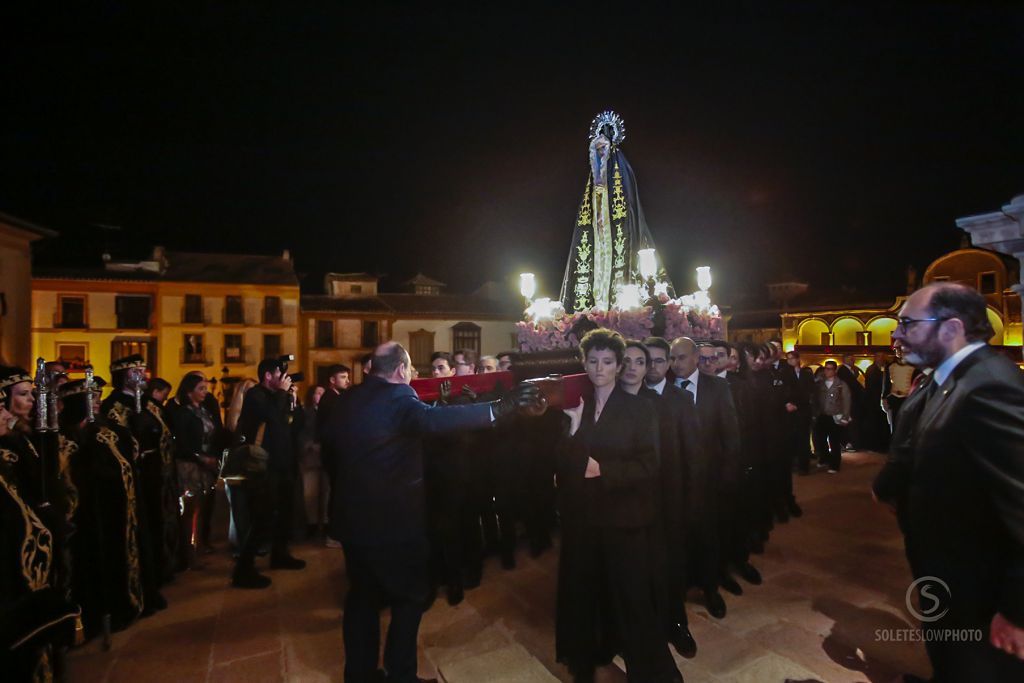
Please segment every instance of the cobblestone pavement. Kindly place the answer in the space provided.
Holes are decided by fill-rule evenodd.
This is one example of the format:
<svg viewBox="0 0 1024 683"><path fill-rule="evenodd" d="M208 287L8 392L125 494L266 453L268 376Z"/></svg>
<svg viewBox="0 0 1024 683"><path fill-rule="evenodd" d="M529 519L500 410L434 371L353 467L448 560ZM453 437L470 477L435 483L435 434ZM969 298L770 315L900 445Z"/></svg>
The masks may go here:
<svg viewBox="0 0 1024 683"><path fill-rule="evenodd" d="M695 659L677 661L686 681L772 682L801 681L889 683L905 672L927 677L930 670L921 644L886 640L886 629L906 629L915 625L904 604L910 577L894 516L870 500L869 485L883 458L875 453L846 454L840 474L817 473L796 479L795 486L805 516L777 527L764 554L753 559L765 578L762 586L746 586L743 597L723 593L729 612L724 620L710 618L697 597L688 606L692 630L700 647ZM249 683L285 681L341 681L344 656L340 618L345 586L343 553L314 544L296 544L294 553L310 562L304 572L270 572L275 584L266 591L242 591L229 589L230 560L224 553L207 557L206 568L181 575L165 591L170 608L114 636L112 650L103 653L95 640L69 656L70 682L117 681L152 683L191 681L236 681ZM516 570L502 571L494 557L487 561L482 587L467 592L464 603L450 608L442 596L424 618L420 634L420 676L437 676L451 683L569 681L568 672L554 661L554 615L557 550L533 560L521 547ZM622 671L611 665L599 671L599 681L625 681Z"/></svg>

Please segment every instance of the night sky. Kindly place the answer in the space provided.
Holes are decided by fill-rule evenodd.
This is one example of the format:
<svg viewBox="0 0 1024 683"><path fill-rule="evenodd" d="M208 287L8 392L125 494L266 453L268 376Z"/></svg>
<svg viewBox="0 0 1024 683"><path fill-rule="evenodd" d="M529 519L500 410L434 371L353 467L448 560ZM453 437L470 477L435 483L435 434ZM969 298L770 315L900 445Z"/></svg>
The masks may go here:
<svg viewBox="0 0 1024 683"><path fill-rule="evenodd" d="M541 294L557 295L587 167L587 133L591 118L604 108L616 109L626 120L625 152L634 169L646 218L679 290L692 291L696 264L714 267L716 300L738 304L779 278L807 278L816 288L901 293L908 263L920 267L960 242L956 217L995 210L1024 190L1024 12L1021 3L703 2L713 8L625 10L631 3L574 5L556 9L507 2L494 10L446 11L442 4L375 3L373 8L294 2L268 14L234 3L161 12L108 3L66 14L7 16L0 22L0 60L5 90L0 116L0 210L60 230L65 238L37 252L40 264L93 263L104 245L118 255L148 251L154 243L174 249L271 253L289 247L311 293L326 270L400 274L421 270L461 291L529 269L539 273Z"/></svg>

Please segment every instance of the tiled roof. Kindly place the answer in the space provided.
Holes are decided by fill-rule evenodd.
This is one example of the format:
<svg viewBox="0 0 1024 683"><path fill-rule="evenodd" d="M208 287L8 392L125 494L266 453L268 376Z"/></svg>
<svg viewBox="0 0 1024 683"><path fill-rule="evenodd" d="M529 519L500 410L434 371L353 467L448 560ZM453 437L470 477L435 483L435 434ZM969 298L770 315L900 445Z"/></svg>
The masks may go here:
<svg viewBox="0 0 1024 683"><path fill-rule="evenodd" d="M400 317L407 316L435 316L439 318L497 318L511 320L518 320L523 313L510 304L473 296L447 295L430 296L426 295L384 293L374 297L334 297L323 295L305 295L301 297L301 310L306 311L349 313L376 313Z"/></svg>
<svg viewBox="0 0 1024 683"><path fill-rule="evenodd" d="M279 256L178 252L169 252L166 256L167 267L162 273L144 269L64 268L35 267L32 275L37 278L59 278L85 280L123 281L158 281L299 286L292 262Z"/></svg>
<svg viewBox="0 0 1024 683"><path fill-rule="evenodd" d="M8 214L0 212L0 223L6 224L37 235L41 237L56 237L59 233L51 229L39 226L24 220Z"/></svg>
<svg viewBox="0 0 1024 683"><path fill-rule="evenodd" d="M62 279L116 281L156 281L161 278L158 273L139 270L135 271L116 271L99 268L42 267L33 267L32 274L34 278L43 279Z"/></svg>
<svg viewBox="0 0 1024 683"><path fill-rule="evenodd" d="M227 254L180 252L167 252L167 268L160 279L169 281L217 283L238 283L298 286L298 279L295 273L293 262L278 256L243 254Z"/></svg>
<svg viewBox="0 0 1024 683"><path fill-rule="evenodd" d="M334 297L326 295L302 295L300 303L301 310L306 311L369 313L391 314L393 310L377 297Z"/></svg>
<svg viewBox="0 0 1024 683"><path fill-rule="evenodd" d="M331 281L352 282L379 281L379 276L364 272L352 273L340 273L330 272L325 275L325 279Z"/></svg>

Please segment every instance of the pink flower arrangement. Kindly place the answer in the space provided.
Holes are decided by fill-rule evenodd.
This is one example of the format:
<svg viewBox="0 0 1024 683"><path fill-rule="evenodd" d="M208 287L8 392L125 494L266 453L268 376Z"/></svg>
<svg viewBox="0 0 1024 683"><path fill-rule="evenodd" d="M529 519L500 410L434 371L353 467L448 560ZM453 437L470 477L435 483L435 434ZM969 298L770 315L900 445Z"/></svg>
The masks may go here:
<svg viewBox="0 0 1024 683"><path fill-rule="evenodd" d="M576 348L580 340L573 331L582 320L588 321L586 328L594 326L615 330L628 339L642 339L654 333L656 311L651 305L636 309L622 310L614 309L610 310L592 309L543 320L524 320L516 324L518 342L521 352L533 352ZM721 338L721 315L716 305L704 310L695 306L693 301L673 300L664 295L658 298L664 318L664 330L661 335L670 340L682 336L688 336L698 339Z"/></svg>

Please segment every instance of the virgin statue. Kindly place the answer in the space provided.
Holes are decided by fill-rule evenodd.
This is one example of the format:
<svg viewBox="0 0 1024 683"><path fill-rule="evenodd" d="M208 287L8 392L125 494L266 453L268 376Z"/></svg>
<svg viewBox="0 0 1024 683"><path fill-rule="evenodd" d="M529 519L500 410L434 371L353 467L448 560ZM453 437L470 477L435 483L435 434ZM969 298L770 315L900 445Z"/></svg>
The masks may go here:
<svg viewBox="0 0 1024 683"><path fill-rule="evenodd" d="M646 284L639 271L638 250L655 248L639 201L634 174L620 146L625 136L624 121L614 111L606 111L594 117L590 129L589 155L590 171L578 212L560 297L566 312L573 312L593 308L605 310L614 307L622 286ZM660 256L656 256L656 273L654 277L668 295L674 297L674 292L665 272Z"/></svg>

